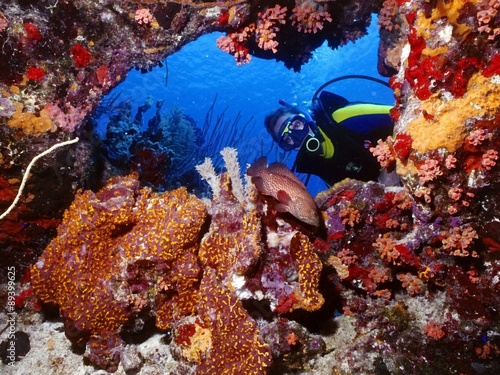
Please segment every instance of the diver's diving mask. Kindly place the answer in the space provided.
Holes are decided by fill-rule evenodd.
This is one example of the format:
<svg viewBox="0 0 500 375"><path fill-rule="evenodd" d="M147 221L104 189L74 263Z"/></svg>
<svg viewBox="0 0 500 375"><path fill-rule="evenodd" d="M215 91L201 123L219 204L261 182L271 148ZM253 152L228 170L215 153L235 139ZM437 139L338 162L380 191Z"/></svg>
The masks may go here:
<svg viewBox="0 0 500 375"><path fill-rule="evenodd" d="M309 120L302 114L295 114L286 119L282 124L277 134L277 143L283 150L288 151L301 147L304 143L308 152L318 152L320 149L321 143L313 129L312 133L310 127L315 128L315 124L313 121Z"/></svg>
<svg viewBox="0 0 500 375"><path fill-rule="evenodd" d="M288 151L300 147L304 140L309 134L309 129L308 122L303 114L295 114L286 119L282 124L277 134L277 143L283 150Z"/></svg>

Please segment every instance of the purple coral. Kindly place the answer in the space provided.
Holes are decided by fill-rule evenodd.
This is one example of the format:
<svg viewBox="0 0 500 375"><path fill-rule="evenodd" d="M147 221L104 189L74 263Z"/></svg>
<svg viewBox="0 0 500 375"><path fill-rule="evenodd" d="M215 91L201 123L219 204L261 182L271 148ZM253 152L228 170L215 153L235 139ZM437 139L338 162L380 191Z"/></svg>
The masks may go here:
<svg viewBox="0 0 500 375"><path fill-rule="evenodd" d="M0 97L0 117L11 117L15 112L16 111L14 106L10 100L10 99L2 97L1 99Z"/></svg>

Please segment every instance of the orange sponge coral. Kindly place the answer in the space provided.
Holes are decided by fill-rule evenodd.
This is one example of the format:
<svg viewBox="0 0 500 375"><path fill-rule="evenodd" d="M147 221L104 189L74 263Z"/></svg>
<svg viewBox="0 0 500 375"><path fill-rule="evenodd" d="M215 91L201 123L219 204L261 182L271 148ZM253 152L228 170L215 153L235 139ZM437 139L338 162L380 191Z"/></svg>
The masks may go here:
<svg viewBox="0 0 500 375"><path fill-rule="evenodd" d="M227 172L221 175L217 175L210 159L206 160L204 164L196 167L204 179L208 181L213 192L213 197L209 210L211 217L211 224L208 232L204 237L200 246L199 257L203 265L216 269L217 276L222 280L232 274L243 275L257 262L263 249L261 242L261 222L252 199L252 192L247 188L246 192L240 177L240 168L237 158L236 149L226 148L221 153L226 164Z"/></svg>
<svg viewBox="0 0 500 375"><path fill-rule="evenodd" d="M200 247L199 256L202 263L217 270L218 277L222 280L234 272L242 276L257 260L262 250L261 241L261 221L255 209L247 208L243 202L239 202L231 193L231 184L227 174L220 176L221 182L221 198L213 201L210 211L212 219L209 231L204 237Z"/></svg>
<svg viewBox="0 0 500 375"><path fill-rule="evenodd" d="M204 297L199 309L201 317L211 330L212 347L202 361L197 370L197 374L238 374L242 371L246 374L266 374L265 370L271 363L271 355L269 346L262 341L258 334L259 331L255 322L248 314L236 297L226 288L219 283L214 270L207 268L205 272L200 288L201 293Z"/></svg>
<svg viewBox="0 0 500 375"><path fill-rule="evenodd" d="M323 266L321 261L317 254L314 251L308 237L298 231L291 240L290 251L292 258L297 265L299 278L301 297L299 300L301 308L308 311L314 311L319 309L324 303L324 299L319 290L319 285L320 277Z"/></svg>
<svg viewBox="0 0 500 375"><path fill-rule="evenodd" d="M114 371L119 362L119 351L113 349L122 345L118 334L122 325L148 304L149 292L159 289L158 284L161 279L176 289L175 300L167 303L167 297L160 299L161 325L166 326L168 317L191 313L197 300L196 295L185 293L193 281L198 281L198 270L193 250L206 217L205 205L197 198L188 194L184 188L161 194L152 194L148 188L139 189L139 182L132 176L111 179L108 185L96 193L89 191L79 193L71 206L65 213L62 224L58 227L58 235L48 246L43 254L32 268L32 282L34 291L44 302L58 305L65 324L67 337L76 344L83 345L89 338L90 360L96 365ZM179 275L179 270L186 268L190 270Z"/></svg>
<svg viewBox="0 0 500 375"><path fill-rule="evenodd" d="M27 112L23 112L24 106L20 103L16 103L14 104L16 111L8 121L8 126L15 128L18 128L23 130L25 134L39 136L45 133L54 131L58 128L56 126L45 109L40 110L39 117L32 113Z"/></svg>

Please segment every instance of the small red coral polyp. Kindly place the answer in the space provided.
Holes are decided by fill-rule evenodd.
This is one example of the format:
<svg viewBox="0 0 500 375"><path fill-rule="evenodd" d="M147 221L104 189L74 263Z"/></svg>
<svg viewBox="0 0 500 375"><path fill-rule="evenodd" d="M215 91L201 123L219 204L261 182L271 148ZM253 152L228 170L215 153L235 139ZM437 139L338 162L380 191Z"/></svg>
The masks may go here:
<svg viewBox="0 0 500 375"><path fill-rule="evenodd" d="M23 25L25 30L26 30L28 38L32 40L39 41L42 39L42 36L35 24L30 23L26 23L24 24Z"/></svg>
<svg viewBox="0 0 500 375"><path fill-rule="evenodd" d="M228 24L229 20L229 14L228 10L224 9L223 9L219 15L218 17L218 21L219 25L223 26Z"/></svg>
<svg viewBox="0 0 500 375"><path fill-rule="evenodd" d="M76 45L72 47L70 53L71 51L72 58L77 68L85 68L92 59L92 56L88 50L80 44L76 44Z"/></svg>
<svg viewBox="0 0 500 375"><path fill-rule="evenodd" d="M274 312L280 314L286 313L290 312L293 308L293 306L297 303L297 299L295 295L296 294L291 293L291 294L281 297L278 302L278 305L275 307Z"/></svg>
<svg viewBox="0 0 500 375"><path fill-rule="evenodd" d="M174 341L178 345L187 345L185 346L191 345L191 342L190 338L195 334L196 329L195 324L187 324L180 326L177 330L177 334Z"/></svg>
<svg viewBox="0 0 500 375"><path fill-rule="evenodd" d="M342 238L344 234L344 231L340 231L338 232L332 233L328 235L328 241L331 241L338 240Z"/></svg>
<svg viewBox="0 0 500 375"><path fill-rule="evenodd" d="M482 63L478 58L472 57L467 57L459 60L457 64L457 68L453 76L453 78L450 91L458 98L463 96L467 90L467 85L470 78L477 71L482 68Z"/></svg>
<svg viewBox="0 0 500 375"><path fill-rule="evenodd" d="M416 96L421 100L427 100L432 94L430 88L432 80L442 81L445 76L445 71L435 66L440 56L434 56L423 60L419 63L409 67L405 73L407 79L414 88Z"/></svg>
<svg viewBox="0 0 500 375"><path fill-rule="evenodd" d="M378 212L384 212L392 208L393 204L392 202L395 196L395 192L386 192L388 193L384 193L384 200L379 202L377 202L373 205L374 209Z"/></svg>
<svg viewBox="0 0 500 375"><path fill-rule="evenodd" d="M26 75L27 75L28 79L39 82L41 82L43 78L45 75L45 73L44 69L35 67L30 67Z"/></svg>
<svg viewBox="0 0 500 375"><path fill-rule="evenodd" d="M110 82L109 71L108 67L105 65L101 65L96 71L96 76L100 84L102 85L106 84Z"/></svg>
<svg viewBox="0 0 500 375"><path fill-rule="evenodd" d="M399 109L395 107L394 107L390 110L390 114L391 118L395 121L398 121L401 115L401 113Z"/></svg>
<svg viewBox="0 0 500 375"><path fill-rule="evenodd" d="M386 228L386 224L390 217L388 214L378 214L373 217L373 224L380 228Z"/></svg>
<svg viewBox="0 0 500 375"><path fill-rule="evenodd" d="M408 59L409 63L409 69L412 69L417 63L421 56L422 52L426 47L425 40L421 37L419 37L416 28L412 26L412 25L415 20L416 16L416 12L410 12L406 17L408 22L410 25L410 31L408 36L408 40L411 47L410 55Z"/></svg>
<svg viewBox="0 0 500 375"><path fill-rule="evenodd" d="M330 244L327 242L319 238L318 238L314 240L313 246L316 252L321 253L325 252L330 249Z"/></svg>
<svg viewBox="0 0 500 375"><path fill-rule="evenodd" d="M393 147L396 154L400 160L406 160L408 157L411 151L412 145L413 140L411 136L405 133L401 133L396 136Z"/></svg>
<svg viewBox="0 0 500 375"><path fill-rule="evenodd" d="M395 244L395 249L399 252L399 256L401 260L405 263L418 268L420 264L420 262L419 258L414 255L405 245L401 244L397 244L396 246Z"/></svg>
<svg viewBox="0 0 500 375"><path fill-rule="evenodd" d="M490 64L486 67L482 73L484 77L489 78L496 74L500 74L500 54L497 54L492 57Z"/></svg>
<svg viewBox="0 0 500 375"><path fill-rule="evenodd" d="M16 308L20 308L24 307L25 298L30 297L33 295L33 291L30 287L30 289L24 290L18 295L14 297L15 306Z"/></svg>

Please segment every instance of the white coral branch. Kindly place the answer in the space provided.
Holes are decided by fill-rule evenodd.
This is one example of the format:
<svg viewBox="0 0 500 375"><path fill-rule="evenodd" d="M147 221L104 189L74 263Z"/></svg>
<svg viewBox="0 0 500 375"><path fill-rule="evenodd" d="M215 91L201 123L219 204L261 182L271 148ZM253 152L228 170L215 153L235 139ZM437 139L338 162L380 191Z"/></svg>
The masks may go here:
<svg viewBox="0 0 500 375"><path fill-rule="evenodd" d="M198 172L203 180L207 181L212 190L214 199L219 199L220 195L220 178L216 173L211 159L207 157L203 163L195 167Z"/></svg>
<svg viewBox="0 0 500 375"><path fill-rule="evenodd" d="M238 154L236 148L226 147L220 153L222 156L226 166L227 171L232 183L232 193L240 203L244 203L245 197L242 181L240 175L240 166L238 160Z"/></svg>

